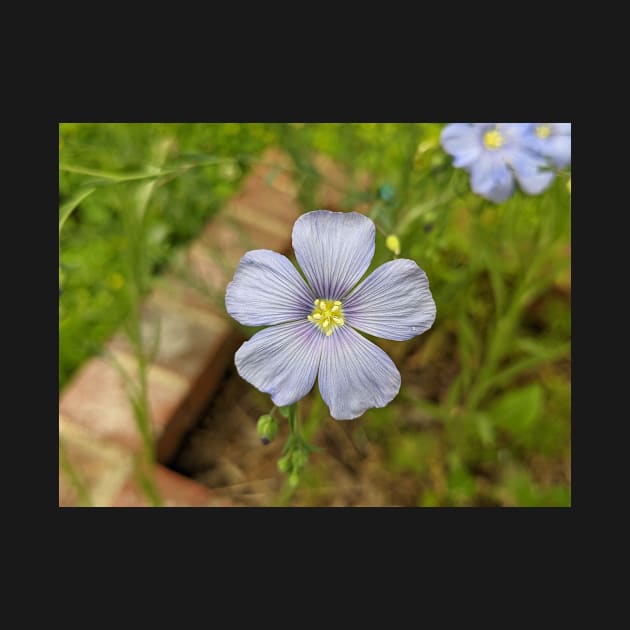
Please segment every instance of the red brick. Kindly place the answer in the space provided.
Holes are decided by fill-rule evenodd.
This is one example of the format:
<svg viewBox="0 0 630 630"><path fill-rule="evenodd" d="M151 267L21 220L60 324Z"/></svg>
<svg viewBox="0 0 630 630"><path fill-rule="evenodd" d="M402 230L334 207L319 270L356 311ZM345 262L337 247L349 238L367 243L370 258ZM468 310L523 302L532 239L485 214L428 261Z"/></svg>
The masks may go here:
<svg viewBox="0 0 630 630"><path fill-rule="evenodd" d="M167 294L163 288L154 292L145 302L142 309L142 329L146 352L155 351L151 358L154 363L186 378L191 382L197 379L207 364L209 355L213 356L221 346L225 335L232 332L232 327L225 318L206 310L201 310L181 305ZM118 332L108 345L110 348L132 354L132 349L124 334Z"/></svg>
<svg viewBox="0 0 630 630"><path fill-rule="evenodd" d="M293 198L297 197L298 188L293 171L294 167L293 161L289 155L277 149L272 148L265 151L261 157L259 162L253 164L248 177L257 178L261 178L272 187L288 195ZM243 185L247 185L247 180Z"/></svg>
<svg viewBox="0 0 630 630"><path fill-rule="evenodd" d="M326 155L319 154L314 157L313 162L322 179L316 195L318 207L325 209L345 211L365 211L365 205L360 208L352 208L344 207L344 200L347 192L353 189L367 191L371 185L369 175L364 172L354 173L353 177L342 167Z"/></svg>
<svg viewBox="0 0 630 630"><path fill-rule="evenodd" d="M198 240L199 243L208 248L223 265L226 268L233 272L236 268L240 259L246 251L252 248L254 244L244 242L243 230L234 221L225 216L221 215L209 223L204 230Z"/></svg>
<svg viewBox="0 0 630 630"><path fill-rule="evenodd" d="M164 507L230 507L234 505L229 499L217 497L206 487L163 466L158 465L155 472L157 487L163 501ZM113 507L148 507L150 504L146 497L139 487L137 481L130 476L113 501Z"/></svg>
<svg viewBox="0 0 630 630"><path fill-rule="evenodd" d="M135 421L132 407L123 382L119 373L108 360L98 357L87 362L63 392L60 399L60 412L70 421L82 426L91 432L96 437L136 451L141 445L141 440ZM151 419L155 434L159 436L187 395L189 383L184 377L155 365L151 365L147 371L148 395ZM132 378L136 370L136 363L133 357L121 352L115 352L114 356Z"/></svg>
<svg viewBox="0 0 630 630"><path fill-rule="evenodd" d="M300 214L298 204L293 197L269 185L264 177L250 174L238 195L231 200L230 205L241 205L254 208L268 217L284 222L291 226Z"/></svg>
<svg viewBox="0 0 630 630"><path fill-rule="evenodd" d="M255 205L246 205L233 200L226 208L226 215L237 222L247 232L253 236L252 241L257 247L284 251L290 246L293 221L289 221L272 216L265 209Z"/></svg>
<svg viewBox="0 0 630 630"><path fill-rule="evenodd" d="M197 310L210 313L225 318L225 309L224 304L225 290L217 291L213 290L200 280L202 279L195 276L186 262L186 269L171 270L165 273L155 284L154 292L167 296L170 300L187 307L191 307Z"/></svg>
<svg viewBox="0 0 630 630"><path fill-rule="evenodd" d="M233 270L227 270L210 252L210 248L206 245L199 242L194 242L190 247L187 253L187 260L190 270L197 282L201 282L212 295L217 304L224 295L225 290L233 275Z"/></svg>
<svg viewBox="0 0 630 630"><path fill-rule="evenodd" d="M75 507L80 505L78 496L70 480L60 465L59 470L59 501L58 503L59 507Z"/></svg>
<svg viewBox="0 0 630 630"><path fill-rule="evenodd" d="M64 452L74 473L84 487L90 506L107 506L122 486L132 467L132 459L130 455L117 448L94 440L92 435L81 428L74 425L61 415L59 419L60 431L59 438L63 443ZM60 455L59 476L59 507L80 506L79 496L67 471L62 467Z"/></svg>
<svg viewBox="0 0 630 630"><path fill-rule="evenodd" d="M336 163L327 156L320 154L314 157L313 162L315 166L322 178L316 196L318 206L323 209L338 210L346 210L342 207L345 194L343 191L347 190L348 177Z"/></svg>

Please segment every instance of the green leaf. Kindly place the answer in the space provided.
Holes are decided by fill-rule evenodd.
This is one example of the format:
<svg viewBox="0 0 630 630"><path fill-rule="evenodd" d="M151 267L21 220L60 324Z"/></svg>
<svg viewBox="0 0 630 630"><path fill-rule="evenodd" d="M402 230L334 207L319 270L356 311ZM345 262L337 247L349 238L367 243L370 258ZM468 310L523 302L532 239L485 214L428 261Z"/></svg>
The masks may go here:
<svg viewBox="0 0 630 630"><path fill-rule="evenodd" d="M542 388L537 384L532 384L519 389L509 391L492 405L489 411L496 425L512 431L520 431L528 429L536 419L541 411L543 396Z"/></svg>
<svg viewBox="0 0 630 630"><path fill-rule="evenodd" d="M467 312L461 311L458 317L458 349L462 364L461 374L462 386L465 392L470 386L474 372L478 367L480 351L480 344L479 333L475 328Z"/></svg>
<svg viewBox="0 0 630 630"><path fill-rule="evenodd" d="M478 435L483 446L493 446L495 443L495 434L493 424L487 414L480 412L475 414L474 419Z"/></svg>

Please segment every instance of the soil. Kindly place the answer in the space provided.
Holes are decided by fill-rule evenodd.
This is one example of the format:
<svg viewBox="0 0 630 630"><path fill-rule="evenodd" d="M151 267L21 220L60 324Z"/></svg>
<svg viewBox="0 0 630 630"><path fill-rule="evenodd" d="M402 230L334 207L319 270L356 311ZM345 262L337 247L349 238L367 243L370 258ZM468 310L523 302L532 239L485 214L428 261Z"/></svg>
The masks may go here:
<svg viewBox="0 0 630 630"><path fill-rule="evenodd" d="M263 445L256 431L256 423L259 416L269 411L269 398L254 389L231 369L226 373L217 395L198 426L187 437L172 465L174 469L204 484L220 496L227 496L237 504L248 506L267 506L283 504L282 495L288 493L285 476L277 470L277 462L288 435L288 423L281 420L278 435L272 443ZM378 457L372 446L367 453L357 451L348 434L341 425L328 417L321 424L316 434L310 441L323 450L312 455L307 467L315 466L320 471L324 468L328 481L318 485L317 492L298 490L290 501L290 505L353 505L362 504L381 505L385 504L384 493L374 478L378 476ZM301 414L308 410L308 405L312 400L312 395L300 404ZM356 425L358 420L342 424Z"/></svg>

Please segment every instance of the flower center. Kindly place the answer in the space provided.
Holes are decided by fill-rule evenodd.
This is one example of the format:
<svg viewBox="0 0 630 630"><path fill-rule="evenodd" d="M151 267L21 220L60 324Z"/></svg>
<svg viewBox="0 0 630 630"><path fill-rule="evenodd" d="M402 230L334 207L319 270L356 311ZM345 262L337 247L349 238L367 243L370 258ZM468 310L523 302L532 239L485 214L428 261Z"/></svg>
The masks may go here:
<svg viewBox="0 0 630 630"><path fill-rule="evenodd" d="M496 129L496 128L486 132L483 137L483 142L486 148L493 150L500 148L504 144L505 140L504 136Z"/></svg>
<svg viewBox="0 0 630 630"><path fill-rule="evenodd" d="M337 301L322 299L317 299L313 302L315 307L312 313L307 319L315 324L324 332L329 336L333 333L335 329L344 325L343 313L341 308L342 304L341 301Z"/></svg>
<svg viewBox="0 0 630 630"><path fill-rule="evenodd" d="M535 132L538 138L543 139L544 139L548 138L551 133L551 129L549 125L548 124L545 124L537 126Z"/></svg>

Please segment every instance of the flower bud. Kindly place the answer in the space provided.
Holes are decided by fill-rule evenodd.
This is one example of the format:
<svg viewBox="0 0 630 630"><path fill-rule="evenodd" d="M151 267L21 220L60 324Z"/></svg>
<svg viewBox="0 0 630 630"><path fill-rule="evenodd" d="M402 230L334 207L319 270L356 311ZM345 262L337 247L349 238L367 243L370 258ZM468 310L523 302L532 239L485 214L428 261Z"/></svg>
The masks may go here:
<svg viewBox="0 0 630 630"><path fill-rule="evenodd" d="M387 202L392 200L395 196L395 189L390 183L385 183L379 187L378 192L379 195L382 200Z"/></svg>
<svg viewBox="0 0 630 630"><path fill-rule="evenodd" d="M294 471L289 476L289 477L288 481L290 486L295 489L299 484L300 478L300 476L298 472Z"/></svg>
<svg viewBox="0 0 630 630"><path fill-rule="evenodd" d="M278 423L272 415L265 414L260 417L257 424L257 432L264 445L268 444L276 437L278 430Z"/></svg>
<svg viewBox="0 0 630 630"><path fill-rule="evenodd" d="M386 239L386 247L396 255L399 255L401 250L400 241L398 237L394 234L390 234Z"/></svg>
<svg viewBox="0 0 630 630"><path fill-rule="evenodd" d="M291 460L289 455L286 455L278 460L277 466L279 471L286 474L286 473L290 472L291 468Z"/></svg>
<svg viewBox="0 0 630 630"><path fill-rule="evenodd" d="M291 458L294 470L301 470L308 461L308 456L303 450L299 449L293 452Z"/></svg>

